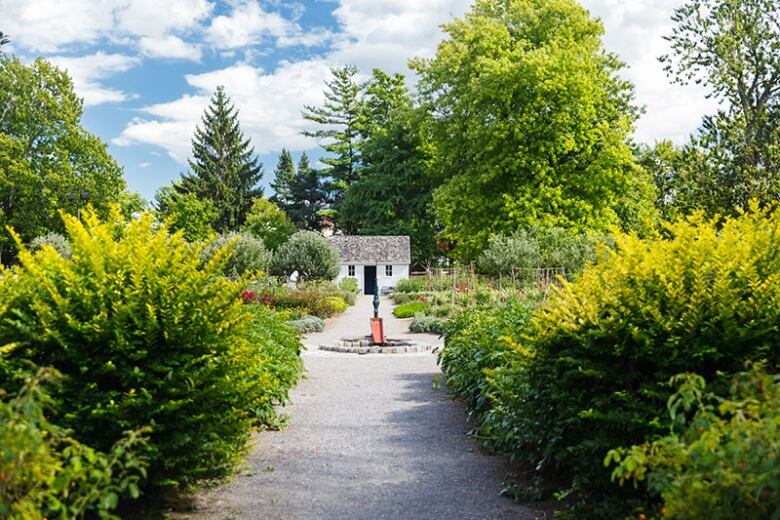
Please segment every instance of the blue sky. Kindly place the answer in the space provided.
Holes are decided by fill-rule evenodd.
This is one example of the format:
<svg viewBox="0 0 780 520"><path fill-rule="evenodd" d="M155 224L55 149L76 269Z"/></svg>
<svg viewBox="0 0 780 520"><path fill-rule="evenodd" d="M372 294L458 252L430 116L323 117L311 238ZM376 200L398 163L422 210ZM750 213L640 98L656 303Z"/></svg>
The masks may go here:
<svg viewBox="0 0 780 520"><path fill-rule="evenodd" d="M329 67L353 63L366 75L375 67L406 73L407 58L432 55L441 36L439 25L467 11L470 0L308 0L300 2L277 0L0 0L0 29L12 37L11 51L27 61L41 55L70 71L78 94L85 99L84 126L109 144L111 153L123 165L129 187L151 200L156 189L178 177L186 168L192 131L216 86L222 84L240 110L241 123L265 166L264 184L270 183L277 155L282 146L291 149L296 157L305 150L315 158L320 156L317 142L300 134L308 125L299 115L304 104L319 104ZM662 36L669 33L672 10L682 2L678 0L585 0L581 3L602 19L606 28L605 45L630 65L624 74L637 85L637 101L648 109L637 126L636 139L645 143L668 137L681 143L698 125L702 115L715 109L699 88L670 85L656 57L668 51Z"/></svg>

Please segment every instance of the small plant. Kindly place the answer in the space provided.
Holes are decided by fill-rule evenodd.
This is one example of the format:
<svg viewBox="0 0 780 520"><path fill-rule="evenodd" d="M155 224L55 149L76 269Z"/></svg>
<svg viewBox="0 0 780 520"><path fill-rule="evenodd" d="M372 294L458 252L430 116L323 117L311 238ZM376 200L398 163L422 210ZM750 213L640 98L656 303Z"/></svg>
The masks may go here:
<svg viewBox="0 0 780 520"><path fill-rule="evenodd" d="M398 305L393 309L394 316L401 319L414 317L417 314L422 313L424 314L429 308L428 304L418 301L410 301L410 302Z"/></svg>
<svg viewBox="0 0 780 520"><path fill-rule="evenodd" d="M305 316L299 319L288 321L287 323L301 333L323 332L324 328L324 321L318 317L308 315L310 316Z"/></svg>
<svg viewBox="0 0 780 520"><path fill-rule="evenodd" d="M36 253L46 246L50 246L65 258L70 258L72 253L70 241L61 234L54 232L49 233L38 237L32 240L29 246L29 250L33 253Z"/></svg>
<svg viewBox="0 0 780 520"><path fill-rule="evenodd" d="M445 329L446 321L440 318L433 317L417 314L411 323L409 328L412 333L429 333L442 335Z"/></svg>

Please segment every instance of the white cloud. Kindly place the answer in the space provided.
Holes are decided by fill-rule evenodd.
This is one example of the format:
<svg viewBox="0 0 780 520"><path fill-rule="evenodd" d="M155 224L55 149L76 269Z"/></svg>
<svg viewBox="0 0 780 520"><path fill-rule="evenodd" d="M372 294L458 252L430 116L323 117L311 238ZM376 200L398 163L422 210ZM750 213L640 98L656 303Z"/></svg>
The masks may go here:
<svg viewBox="0 0 780 520"><path fill-rule="evenodd" d="M167 33L187 30L197 26L199 22L209 15L214 5L205 0L122 0L117 2L117 25L120 30L133 35L146 36L161 36Z"/></svg>
<svg viewBox="0 0 780 520"><path fill-rule="evenodd" d="M75 90L78 95L84 98L84 102L87 106L113 102L120 102L131 98L134 96L120 90L106 87L101 85L100 81L121 72L129 70L141 61L137 58L120 54L108 54L100 52L91 55L76 57L55 56L47 58L53 63L63 69L67 70L73 81Z"/></svg>
<svg viewBox="0 0 780 520"><path fill-rule="evenodd" d="M113 142L117 145L148 144L162 146L175 161L184 164L190 153L191 145L190 140L211 95L218 85L224 85L227 93L238 109L242 129L251 138L257 153L264 154L277 151L284 147L293 150L306 150L316 146L315 140L302 136L300 131L312 127L301 118L300 112L304 104L318 104L323 100L322 85L329 74L328 62L316 59L292 63L284 63L273 73L266 74L261 69L242 63L208 73L186 76L187 82L198 91L195 95L186 95L175 101L147 106L142 109L147 117L134 119Z"/></svg>
<svg viewBox="0 0 780 520"><path fill-rule="evenodd" d="M162 58L180 59L192 61L201 61L201 50L199 46L188 43L174 35L168 35L158 37L146 36L139 38L139 47L144 54L151 57Z"/></svg>
<svg viewBox="0 0 780 520"><path fill-rule="evenodd" d="M670 33L673 25L671 18L674 9L682 4L681 0L582 0L584 6L601 19L605 27L605 46L630 66L622 74L636 86L636 101L646 107L646 112L637 124L636 139L641 142L651 143L663 139L671 139L678 143L686 142L689 135L697 129L704 114L711 113L717 109L717 102L705 97L705 89L694 85L685 87L671 84L658 57L669 52L669 44L662 37Z"/></svg>

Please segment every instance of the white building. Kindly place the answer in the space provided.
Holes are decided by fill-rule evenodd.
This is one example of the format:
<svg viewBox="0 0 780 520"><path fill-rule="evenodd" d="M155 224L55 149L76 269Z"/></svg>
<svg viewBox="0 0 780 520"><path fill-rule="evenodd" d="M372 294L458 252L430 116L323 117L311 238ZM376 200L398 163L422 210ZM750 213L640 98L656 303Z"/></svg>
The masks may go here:
<svg viewBox="0 0 780 520"><path fill-rule="evenodd" d="M410 238L406 236L338 236L329 237L329 239L339 253L341 263L338 281L348 277L356 278L361 291L365 294L373 294L377 283L381 291L394 287L398 281L409 277L411 258Z"/></svg>

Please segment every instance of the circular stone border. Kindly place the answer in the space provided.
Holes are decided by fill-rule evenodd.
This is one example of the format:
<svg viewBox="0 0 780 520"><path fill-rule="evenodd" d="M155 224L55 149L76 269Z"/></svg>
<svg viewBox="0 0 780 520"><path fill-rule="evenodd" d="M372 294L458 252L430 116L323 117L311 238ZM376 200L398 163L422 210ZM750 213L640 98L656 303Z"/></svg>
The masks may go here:
<svg viewBox="0 0 780 520"><path fill-rule="evenodd" d="M376 345L372 343L370 335L365 337L358 337L344 338L338 342L335 346L320 345L318 349L327 351L343 353L364 354L387 354L410 353L428 352L433 351L436 347L432 345L419 344L406 340L391 338L387 338L384 345Z"/></svg>

